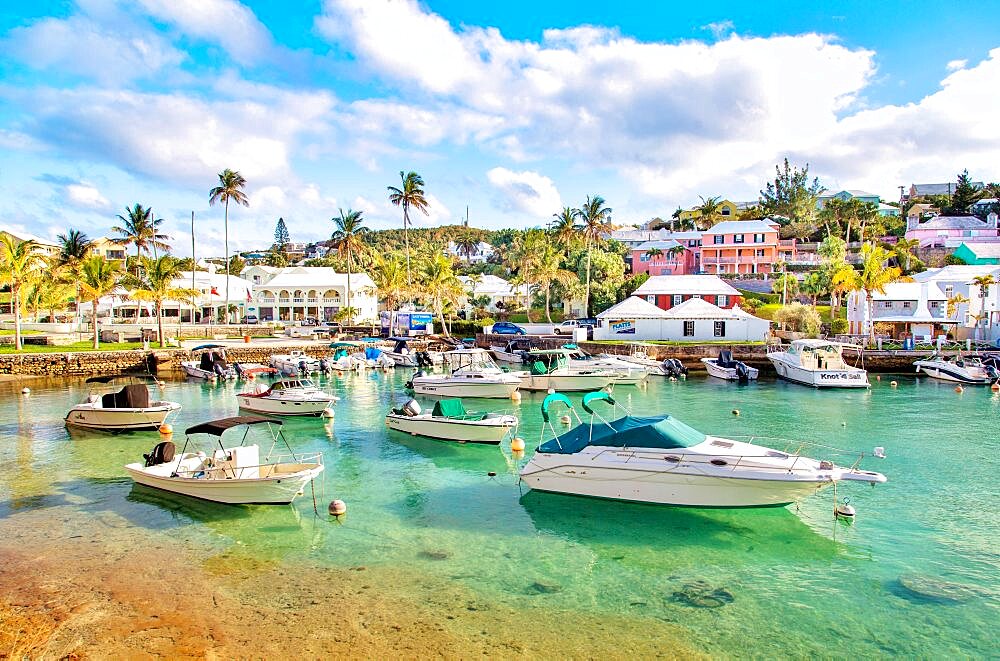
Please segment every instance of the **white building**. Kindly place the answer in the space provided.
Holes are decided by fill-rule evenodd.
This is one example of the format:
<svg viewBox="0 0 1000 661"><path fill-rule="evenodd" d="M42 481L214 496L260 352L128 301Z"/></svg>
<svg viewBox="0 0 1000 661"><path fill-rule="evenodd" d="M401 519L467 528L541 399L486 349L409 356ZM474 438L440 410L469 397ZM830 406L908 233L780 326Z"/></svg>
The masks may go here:
<svg viewBox="0 0 1000 661"><path fill-rule="evenodd" d="M347 274L338 272L328 267L309 267L299 266L280 268L261 266L250 266L241 275L252 284L254 295L254 304L248 307L248 313L257 314L262 321L295 321L310 317L330 321L343 308L347 306ZM357 312L355 320L359 322L375 322L378 317L378 300L373 281L366 273L351 273L351 305Z"/></svg>
<svg viewBox="0 0 1000 661"><path fill-rule="evenodd" d="M171 281L174 288L193 289L199 292L192 303L169 300L163 301L162 308L165 322L191 323L193 314L195 323L220 322L223 318L226 302L226 286L227 276L223 273L207 271L195 271L192 278L192 271L180 272L179 277ZM119 287L113 294L99 299L98 316L109 316L118 321L135 321L138 309L140 323L155 323L155 308L153 302L139 302L132 299L129 291ZM252 283L232 274L229 278L229 303L238 307L230 319L238 324L247 313L252 313L253 304ZM81 310L89 317L92 308L86 304Z"/></svg>
<svg viewBox="0 0 1000 661"><path fill-rule="evenodd" d="M486 242L480 242L471 253L468 255L461 251L455 243L450 241L445 251L448 255L454 256L470 263L478 264L487 262L491 256L496 252L492 245Z"/></svg>
<svg viewBox="0 0 1000 661"><path fill-rule="evenodd" d="M764 341L770 326L769 321L752 316L738 307L725 309L699 298L689 299L666 311L635 295L597 315L598 326L594 331L594 340L616 340L731 341L735 342Z"/></svg>
<svg viewBox="0 0 1000 661"><path fill-rule="evenodd" d="M13 238L16 244L27 241L35 241L34 251L46 257L51 257L61 253L61 246L57 243L29 233L16 230L11 228L0 226L0 234L7 235Z"/></svg>
<svg viewBox="0 0 1000 661"><path fill-rule="evenodd" d="M528 293L527 285L514 286L506 280L494 275L482 275L477 278L470 276L457 276L470 297L477 297L488 296L490 300L486 307L489 312L496 312L505 308L525 306Z"/></svg>

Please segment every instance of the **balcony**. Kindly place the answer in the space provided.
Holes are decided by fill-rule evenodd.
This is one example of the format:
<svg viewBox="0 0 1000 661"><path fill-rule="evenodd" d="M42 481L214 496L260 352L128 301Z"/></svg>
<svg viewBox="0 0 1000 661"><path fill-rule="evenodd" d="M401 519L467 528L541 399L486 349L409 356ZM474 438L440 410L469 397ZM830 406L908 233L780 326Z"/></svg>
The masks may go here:
<svg viewBox="0 0 1000 661"><path fill-rule="evenodd" d="M772 263L767 257L723 257L719 258L703 257L702 262L702 266L715 265L738 264L745 264L750 265L754 264L761 265L768 265Z"/></svg>
<svg viewBox="0 0 1000 661"><path fill-rule="evenodd" d="M273 297L269 297L267 298L261 298L257 300L261 303L271 303L271 304L275 303L276 299Z"/></svg>

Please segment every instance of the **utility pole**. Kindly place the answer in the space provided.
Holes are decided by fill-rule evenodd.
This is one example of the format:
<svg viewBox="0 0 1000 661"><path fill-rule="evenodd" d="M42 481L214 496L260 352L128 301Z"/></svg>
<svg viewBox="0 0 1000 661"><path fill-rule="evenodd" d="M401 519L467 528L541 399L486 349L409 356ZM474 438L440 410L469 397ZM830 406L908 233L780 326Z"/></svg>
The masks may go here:
<svg viewBox="0 0 1000 661"><path fill-rule="evenodd" d="M194 227L195 215L192 209L191 216L191 231L192 253L191 277L192 281L192 290L195 290L195 273L196 269L195 248L195 232ZM195 299L193 296L192 298L191 321L192 325L195 324Z"/></svg>

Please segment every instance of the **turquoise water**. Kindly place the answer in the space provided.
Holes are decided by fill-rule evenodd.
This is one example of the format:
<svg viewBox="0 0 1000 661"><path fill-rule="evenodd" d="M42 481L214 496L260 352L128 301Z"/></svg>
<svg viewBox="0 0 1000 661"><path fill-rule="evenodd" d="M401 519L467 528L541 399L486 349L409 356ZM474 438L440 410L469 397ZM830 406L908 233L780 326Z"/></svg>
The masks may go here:
<svg viewBox="0 0 1000 661"><path fill-rule="evenodd" d="M45 512L64 525L130 527L201 549L242 550L291 567L389 565L442 584L457 583L489 603L572 612L627 614L675 623L694 647L716 656L992 656L1000 606L1000 530L996 482L1000 397L980 388L956 394L951 386L897 375L898 389L885 377L869 391L819 391L771 380L744 387L696 376L685 382L651 380L647 389L621 388L616 395L638 414L670 412L705 432L726 435L752 434L800 439L867 451L884 445L886 460L866 459L864 466L887 474L889 482L876 488L858 484L841 488L859 511L853 526L832 521L833 491L822 492L796 508L756 510L698 510L609 502L530 492L516 484L520 461L500 447L456 445L398 435L384 428L383 412L402 400L403 372L337 376L325 384L341 397L332 425L321 419L287 420L284 430L295 450L323 450L327 468L316 488L320 512L333 497L347 501L349 511L342 521L314 516L310 492L290 507L232 507L192 501L132 485L121 469L155 444L156 434L106 435L67 432L61 418L86 392L81 381L32 382L32 395L21 397L19 384L0 384L0 532L16 525L23 514ZM163 395L184 405L174 428L236 413L233 384L208 385L169 380ZM519 405L504 401L467 401L467 408L511 409L519 414L530 454L539 439L538 395L526 395Z"/></svg>

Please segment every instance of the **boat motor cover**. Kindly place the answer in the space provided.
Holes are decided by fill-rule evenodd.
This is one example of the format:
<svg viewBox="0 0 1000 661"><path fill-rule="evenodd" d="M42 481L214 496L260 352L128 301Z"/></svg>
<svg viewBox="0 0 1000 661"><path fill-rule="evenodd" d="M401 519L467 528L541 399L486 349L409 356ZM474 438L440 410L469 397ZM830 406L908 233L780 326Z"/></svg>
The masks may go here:
<svg viewBox="0 0 1000 661"><path fill-rule="evenodd" d="M432 415L436 417L464 418L467 414L461 399L443 399L436 402L432 411Z"/></svg>
<svg viewBox="0 0 1000 661"><path fill-rule="evenodd" d="M381 349L374 347L366 347L364 353L366 359L373 360L378 359L382 353Z"/></svg>
<svg viewBox="0 0 1000 661"><path fill-rule="evenodd" d="M102 396L102 407L107 409L122 408L148 408L150 404L149 391L145 384L131 384L124 387L116 393L108 393Z"/></svg>
<svg viewBox="0 0 1000 661"><path fill-rule="evenodd" d="M643 417L637 416L626 416L606 424L581 425L558 437L545 442L537 450L543 453L574 454L589 446L670 449L680 449L694 446L705 441L707 436L669 415Z"/></svg>

